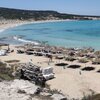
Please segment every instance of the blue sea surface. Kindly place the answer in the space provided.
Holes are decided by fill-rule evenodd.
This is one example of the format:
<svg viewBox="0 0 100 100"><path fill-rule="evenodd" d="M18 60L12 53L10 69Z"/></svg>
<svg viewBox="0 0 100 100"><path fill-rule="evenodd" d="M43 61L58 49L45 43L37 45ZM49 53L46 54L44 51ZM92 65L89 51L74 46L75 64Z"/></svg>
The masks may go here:
<svg viewBox="0 0 100 100"><path fill-rule="evenodd" d="M36 41L45 42L50 45L60 46L69 47L79 47L77 48L86 47L92 47L96 49L100 49L100 21L98 20L86 20L82 21L69 21L53 22L40 23L30 24L24 25L15 27L11 29L9 29L1 33L0 34L0 42L5 42L13 44L17 44L22 42L20 41L15 40L11 37L18 36L23 39L32 41Z"/></svg>

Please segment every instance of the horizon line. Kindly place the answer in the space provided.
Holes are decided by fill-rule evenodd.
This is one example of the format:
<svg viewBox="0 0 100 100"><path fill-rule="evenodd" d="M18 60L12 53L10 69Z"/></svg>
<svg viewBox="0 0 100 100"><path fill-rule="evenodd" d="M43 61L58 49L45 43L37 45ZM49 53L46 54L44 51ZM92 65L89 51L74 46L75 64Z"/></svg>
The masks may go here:
<svg viewBox="0 0 100 100"><path fill-rule="evenodd" d="M10 9L19 10L34 11L53 11L63 14L76 15L83 16L87 16L100 17L100 15L96 15L88 14L90 15L84 14L80 14L72 13L68 13L55 10L47 10L49 9L45 10L38 10L40 9L36 10L31 9L19 8L7 7L0 6L0 8Z"/></svg>

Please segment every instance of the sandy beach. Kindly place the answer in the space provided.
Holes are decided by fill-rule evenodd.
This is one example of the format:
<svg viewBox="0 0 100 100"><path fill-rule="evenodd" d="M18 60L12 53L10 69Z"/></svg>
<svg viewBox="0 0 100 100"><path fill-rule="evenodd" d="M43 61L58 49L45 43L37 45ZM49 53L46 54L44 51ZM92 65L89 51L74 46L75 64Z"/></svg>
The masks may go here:
<svg viewBox="0 0 100 100"><path fill-rule="evenodd" d="M55 78L51 80L50 80L46 83L49 84L52 89L56 89L61 90L61 92L65 94L68 98L72 99L73 98L79 99L83 97L83 95L87 95L92 93L93 90L96 93L100 93L100 87L99 85L100 81L100 77L99 73L95 72L98 70L99 70L99 65L92 65L91 62L85 63L87 64L80 63L76 61L71 62L69 61L53 59L53 62L48 65L48 63L49 59L43 56L38 56L22 54L17 54L17 49L14 45L10 45L10 48L11 50L14 49L14 51L15 52L9 53L5 56L0 56L0 60L4 62L10 60L20 60L20 63L24 63L31 62L34 64L39 66L43 68L46 67L50 66L53 67L55 75ZM66 64L72 65L76 64L77 65L81 65L81 68L75 69L67 68L67 65L65 69L63 67L59 66L55 66L56 63L60 63L58 62L68 63ZM95 67L95 70L91 71L81 71L82 67L83 68L86 66L91 66ZM80 70L81 72L81 76L80 74Z"/></svg>
<svg viewBox="0 0 100 100"><path fill-rule="evenodd" d="M47 20L43 21L45 20L41 21L43 20L39 21L29 20L30 21L26 20L21 20L23 21L19 20L4 20L0 21L0 32L4 31L4 30L18 26L27 24L36 23L43 23L50 22L54 22L67 21L73 21L71 20Z"/></svg>
<svg viewBox="0 0 100 100"><path fill-rule="evenodd" d="M99 65L94 65L90 62L86 63L87 64L81 63L80 64L77 60L72 62L63 60L53 59L53 62L48 65L49 58L43 57L45 56L40 56L40 57L38 56L22 54L17 54L17 52L18 48L14 48L17 46L13 45L11 45L9 46L11 50L14 50L14 52L9 53L5 56L0 56L0 61L4 61L3 62L11 60L19 60L21 64L22 63L26 63L31 61L34 64L44 68L44 67L48 67L49 66L53 67L55 75L55 78L51 80L50 80L46 83L49 84L52 89L56 89L61 90L61 92L67 96L67 97L71 99L74 98L78 99L79 97L79 99L83 97L83 95L86 95L91 94L92 90L93 91L96 93L100 93L100 85L99 87L100 81L100 76L98 72L97 74L97 70L100 70ZM12 22L14 23L10 22L4 24L0 24L0 28L1 30L5 29L3 30L10 28L20 25L31 23L33 23L34 22L22 21L14 21ZM67 63L68 65L72 65L76 64L77 65L81 65L81 68L75 69L67 68L67 65L66 68L65 68L58 66L54 65L57 63L59 63L59 62L63 63ZM91 66L95 67L95 70L91 71L81 71L82 67L83 68L86 66ZM80 70L81 72L81 76L80 74ZM37 23L36 21L35 23Z"/></svg>
<svg viewBox="0 0 100 100"><path fill-rule="evenodd" d="M16 20L3 20L1 21L0 22L0 32L1 32L7 29L15 27L21 25L31 23L30 21L26 21Z"/></svg>

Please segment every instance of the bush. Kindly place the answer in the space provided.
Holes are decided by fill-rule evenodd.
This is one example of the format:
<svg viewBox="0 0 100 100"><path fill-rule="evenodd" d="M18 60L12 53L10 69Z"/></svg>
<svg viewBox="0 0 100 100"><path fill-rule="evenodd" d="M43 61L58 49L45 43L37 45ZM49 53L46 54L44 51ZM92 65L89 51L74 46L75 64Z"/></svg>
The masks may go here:
<svg viewBox="0 0 100 100"><path fill-rule="evenodd" d="M96 58L93 62L92 60L92 64L100 64L100 58Z"/></svg>
<svg viewBox="0 0 100 100"><path fill-rule="evenodd" d="M100 51L96 51L94 54L98 57L100 57Z"/></svg>
<svg viewBox="0 0 100 100"><path fill-rule="evenodd" d="M7 80L11 80L15 78L12 76L12 71L13 73L12 69L6 67L8 66L4 63L0 62L0 79Z"/></svg>
<svg viewBox="0 0 100 100"><path fill-rule="evenodd" d="M72 61L77 60L73 57L69 56L70 57L66 57L65 60L68 61Z"/></svg>
<svg viewBox="0 0 100 100"><path fill-rule="evenodd" d="M9 60L4 62L11 63L16 63L21 61L19 60Z"/></svg>
<svg viewBox="0 0 100 100"><path fill-rule="evenodd" d="M80 61L78 62L83 63L87 63L89 61L85 58L83 58L78 60Z"/></svg>
<svg viewBox="0 0 100 100"><path fill-rule="evenodd" d="M83 100L100 100L100 94L90 94L92 95L85 96L81 99Z"/></svg>

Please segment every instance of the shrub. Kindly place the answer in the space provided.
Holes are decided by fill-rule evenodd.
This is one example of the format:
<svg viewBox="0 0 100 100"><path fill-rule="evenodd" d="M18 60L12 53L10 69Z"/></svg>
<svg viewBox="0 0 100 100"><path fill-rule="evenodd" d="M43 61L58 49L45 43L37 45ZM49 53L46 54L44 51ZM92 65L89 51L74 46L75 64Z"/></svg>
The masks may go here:
<svg viewBox="0 0 100 100"><path fill-rule="evenodd" d="M100 58L96 58L96 59L92 61L92 64L100 64Z"/></svg>
<svg viewBox="0 0 100 100"><path fill-rule="evenodd" d="M4 62L11 63L16 63L20 61L21 60L9 60Z"/></svg>
<svg viewBox="0 0 100 100"><path fill-rule="evenodd" d="M83 63L87 63L89 61L85 58L83 58L78 60L80 61L78 62Z"/></svg>
<svg viewBox="0 0 100 100"><path fill-rule="evenodd" d="M93 94L85 96L81 99L84 100L100 100L100 94Z"/></svg>
<svg viewBox="0 0 100 100"><path fill-rule="evenodd" d="M11 80L15 78L12 76L12 71L13 73L12 69L6 67L8 66L4 63L0 62L0 79L7 80Z"/></svg>
<svg viewBox="0 0 100 100"><path fill-rule="evenodd" d="M72 61L77 60L73 57L69 56L70 57L66 57L65 60L68 61Z"/></svg>

